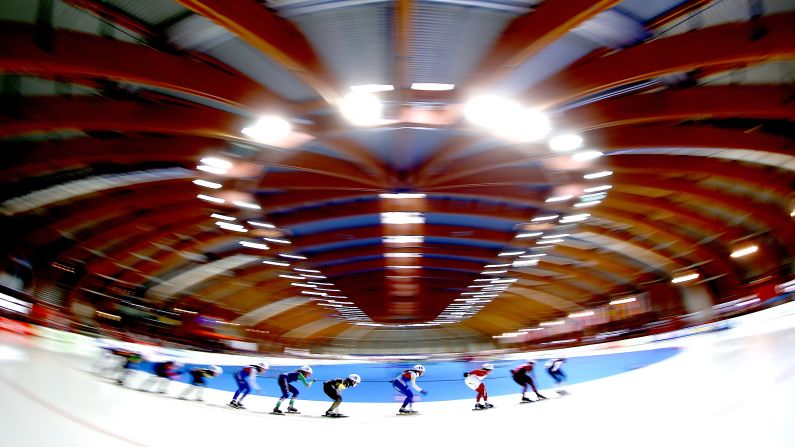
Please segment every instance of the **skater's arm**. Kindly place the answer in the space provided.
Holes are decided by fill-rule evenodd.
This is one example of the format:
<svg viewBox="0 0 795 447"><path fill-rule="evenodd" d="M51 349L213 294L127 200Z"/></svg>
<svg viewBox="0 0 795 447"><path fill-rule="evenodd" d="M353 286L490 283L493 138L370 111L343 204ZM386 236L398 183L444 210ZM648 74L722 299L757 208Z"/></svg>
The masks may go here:
<svg viewBox="0 0 795 447"><path fill-rule="evenodd" d="M412 372L411 374L411 378L410 383L413 389L421 393L423 392L422 388L419 387L416 383L416 377L417 377L416 373Z"/></svg>
<svg viewBox="0 0 795 447"><path fill-rule="evenodd" d="M250 387L255 390L259 391L260 389L256 381L256 373L252 370L249 374L246 379Z"/></svg>

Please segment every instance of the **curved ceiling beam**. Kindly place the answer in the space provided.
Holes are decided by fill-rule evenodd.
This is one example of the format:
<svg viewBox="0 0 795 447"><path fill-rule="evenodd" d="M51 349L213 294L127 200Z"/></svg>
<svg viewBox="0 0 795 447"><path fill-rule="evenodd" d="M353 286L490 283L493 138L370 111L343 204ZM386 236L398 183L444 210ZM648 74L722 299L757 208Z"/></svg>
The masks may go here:
<svg viewBox="0 0 795 447"><path fill-rule="evenodd" d="M565 1L545 1L528 13L512 20L503 31L501 36L494 44L485 59L479 66L477 73L468 83L471 89L482 89L505 77L528 60L575 27L596 15L619 4L622 0L567 0Z"/></svg>
<svg viewBox="0 0 795 447"><path fill-rule="evenodd" d="M4 31L0 39L0 72L45 76L72 77L82 78L89 77L123 81L186 93L218 101L236 107L258 113L269 110L289 112L293 106L283 99L241 73L232 74L206 64L155 50L149 47L67 30L58 30L53 41L54 45L52 51L47 51L35 44L36 26L3 21L0 25Z"/></svg>
<svg viewBox="0 0 795 447"><path fill-rule="evenodd" d="M159 133L170 135L188 135L244 142L249 142L240 136L240 131L246 124L244 119L225 112L207 108L159 104L155 107L148 103L128 101L114 101L90 98L67 99L29 99L22 103L14 116L0 115L0 138L35 133L45 133L49 131L77 129L84 130ZM367 184L378 185L378 181L363 173L360 167L349 162L320 154L308 154L304 151L286 156L284 152L264 151L259 161L283 167L329 175L335 177L358 179Z"/></svg>
<svg viewBox="0 0 795 447"><path fill-rule="evenodd" d="M567 111L558 122L562 132L572 132L596 129L604 127L632 125L661 121L674 121L712 119L746 118L795 121L795 88L782 86L733 86L711 86L633 95L602 101Z"/></svg>
<svg viewBox="0 0 795 447"><path fill-rule="evenodd" d="M176 0L183 6L219 24L276 62L314 90L329 103L334 104L338 99L331 77L308 41L294 24L268 9L263 5L253 1L201 0Z"/></svg>
<svg viewBox="0 0 795 447"><path fill-rule="evenodd" d="M754 64L777 59L795 59L795 13L784 13L761 17L753 21L720 25L660 39L622 50L578 66L567 69L530 88L522 96L527 103L540 107L549 107L604 90L677 72L685 72L701 68L732 63L738 65ZM758 29L765 29L765 33L760 36L754 35Z"/></svg>

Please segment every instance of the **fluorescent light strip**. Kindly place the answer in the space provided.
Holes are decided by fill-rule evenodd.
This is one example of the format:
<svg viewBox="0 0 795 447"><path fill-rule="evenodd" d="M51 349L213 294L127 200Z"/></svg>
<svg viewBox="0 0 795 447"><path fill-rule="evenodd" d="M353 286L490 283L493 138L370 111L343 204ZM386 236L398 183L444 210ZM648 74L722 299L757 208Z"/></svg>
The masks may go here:
<svg viewBox="0 0 795 447"><path fill-rule="evenodd" d="M227 221L232 221L236 220L236 218L231 216L228 216L216 213L214 213L209 216L211 217Z"/></svg>
<svg viewBox="0 0 795 447"><path fill-rule="evenodd" d="M568 236L570 236L570 234L564 233L563 234L559 234L553 235L544 236L540 239L551 239L560 238Z"/></svg>
<svg viewBox="0 0 795 447"><path fill-rule="evenodd" d="M394 90L395 86L388 84L364 84L362 85L355 85L350 87L351 91L355 92L374 93L386 91L390 91Z"/></svg>
<svg viewBox="0 0 795 447"><path fill-rule="evenodd" d="M634 302L636 301L636 297L632 297L628 298L615 300L609 302L609 305L616 305Z"/></svg>
<svg viewBox="0 0 795 447"><path fill-rule="evenodd" d="M555 244L559 243L564 242L564 239L550 239L548 240L542 240L537 242L538 245L551 244Z"/></svg>
<svg viewBox="0 0 795 447"><path fill-rule="evenodd" d="M573 154L571 158L576 161L587 161L595 159L600 157L604 155L602 152L594 150L585 151Z"/></svg>
<svg viewBox="0 0 795 447"><path fill-rule="evenodd" d="M309 288L314 289L318 287L316 285L299 283L291 283L292 286L304 288Z"/></svg>
<svg viewBox="0 0 795 447"><path fill-rule="evenodd" d="M597 172L589 174L584 175L584 179L593 179L600 178L612 175L614 173L611 171L599 171L601 172Z"/></svg>
<svg viewBox="0 0 795 447"><path fill-rule="evenodd" d="M561 325L565 323L565 321L560 320L556 321L544 322L540 323L540 326L546 326Z"/></svg>
<svg viewBox="0 0 795 447"><path fill-rule="evenodd" d="M542 221L551 220L555 219L559 217L559 215L550 215L548 216L537 217L532 219L531 218L531 222L535 222Z"/></svg>
<svg viewBox="0 0 795 447"><path fill-rule="evenodd" d="M227 169L212 166L202 165L198 165L196 169L202 171L207 172L213 174L221 175L226 173Z"/></svg>
<svg viewBox="0 0 795 447"><path fill-rule="evenodd" d="M439 83L412 83L411 89L415 90L428 91L447 91L455 89L455 84Z"/></svg>
<svg viewBox="0 0 795 447"><path fill-rule="evenodd" d="M285 262L276 261L272 260L266 260L261 263L266 264L278 266L285 266L285 267L290 265L289 263Z"/></svg>
<svg viewBox="0 0 795 447"><path fill-rule="evenodd" d="M322 275L306 274L302 274L300 275L306 278L325 279L327 279L327 277Z"/></svg>
<svg viewBox="0 0 795 447"><path fill-rule="evenodd" d="M291 242L287 240L274 238L269 238L265 237L264 240L275 243L284 244L291 244Z"/></svg>
<svg viewBox="0 0 795 447"><path fill-rule="evenodd" d="M321 282L311 281L307 281L307 283L322 286L334 286L334 284L332 283Z"/></svg>
<svg viewBox="0 0 795 447"><path fill-rule="evenodd" d="M222 187L222 184L208 181L201 179L196 179L191 182L199 186L205 187L213 189L218 189Z"/></svg>
<svg viewBox="0 0 795 447"><path fill-rule="evenodd" d="M288 279L300 280L304 280L304 277L300 276L296 276L283 274L281 274L277 276Z"/></svg>
<svg viewBox="0 0 795 447"><path fill-rule="evenodd" d="M275 228L277 227L271 224L254 221L248 221L249 224L255 226L267 228Z"/></svg>
<svg viewBox="0 0 795 447"><path fill-rule="evenodd" d="M383 199L419 199L426 198L426 194L422 193L383 193L378 196Z"/></svg>
<svg viewBox="0 0 795 447"><path fill-rule="evenodd" d="M227 222L221 221L220 221L215 224L224 229L244 233L249 231L246 229L241 225L235 224L231 224Z"/></svg>
<svg viewBox="0 0 795 447"><path fill-rule="evenodd" d="M516 238L526 238L539 236L543 234L543 232L535 232L531 233L520 233L516 235Z"/></svg>
<svg viewBox="0 0 795 447"><path fill-rule="evenodd" d="M295 272L296 271L311 273L322 273L318 270L309 269L299 268L294 268Z"/></svg>
<svg viewBox="0 0 795 447"><path fill-rule="evenodd" d="M242 245L246 247L259 249L268 250L269 246L265 244L253 243L254 242L244 241L243 241L238 242Z"/></svg>
<svg viewBox="0 0 795 447"><path fill-rule="evenodd" d="M279 253L279 256L286 258L294 259L305 260L307 259L307 257L299 255L298 255Z"/></svg>
<svg viewBox="0 0 795 447"><path fill-rule="evenodd" d="M424 243L424 236L383 236L383 242L389 244L415 243Z"/></svg>
<svg viewBox="0 0 795 447"><path fill-rule="evenodd" d="M492 279L489 281L493 284L500 283L511 283L516 282L519 280L517 279L511 278L508 278L504 279Z"/></svg>
<svg viewBox="0 0 795 447"><path fill-rule="evenodd" d="M574 197L571 195L565 195L563 196L551 197L545 200L546 203L555 202L565 201L570 199Z"/></svg>
<svg viewBox="0 0 795 447"><path fill-rule="evenodd" d="M248 202L238 201L232 201L233 204L243 208L253 209L257 209L257 210L261 209L261 206L257 204Z"/></svg>
<svg viewBox="0 0 795 447"><path fill-rule="evenodd" d="M196 197L202 200L203 200L215 203L223 203L227 202L224 199L216 197L206 195L202 194L198 194Z"/></svg>
<svg viewBox="0 0 795 447"><path fill-rule="evenodd" d="M380 220L382 224L421 224L425 222L425 219L422 213L418 212L385 212L380 214Z"/></svg>
<svg viewBox="0 0 795 447"><path fill-rule="evenodd" d="M232 167L232 163L226 160L218 158L212 157L205 157L200 160L200 162L206 165L212 166L214 167L227 169Z"/></svg>
<svg viewBox="0 0 795 447"><path fill-rule="evenodd" d="M690 274L689 274L673 278L671 282L673 283L677 283L689 281L695 279L696 279L700 276L699 273L692 273Z"/></svg>
<svg viewBox="0 0 795 447"><path fill-rule="evenodd" d="M538 254L533 254L523 255L519 257L521 258L531 258L547 256L547 254L545 253L540 253Z"/></svg>
<svg viewBox="0 0 795 447"><path fill-rule="evenodd" d="M493 271L485 271L481 272L481 274L488 275L496 275L500 274L507 273L507 270L495 270Z"/></svg>
<svg viewBox="0 0 795 447"><path fill-rule="evenodd" d="M384 253L384 257L389 258L418 258L422 257L422 253Z"/></svg>
<svg viewBox="0 0 795 447"><path fill-rule="evenodd" d="M316 292L312 291L302 290L301 293L309 295L320 296L327 296L327 293L321 292Z"/></svg>
<svg viewBox="0 0 795 447"><path fill-rule="evenodd" d="M396 265L392 265L390 266L386 266L386 268L391 269L419 269L422 267L420 266L416 266Z"/></svg>
<svg viewBox="0 0 795 447"><path fill-rule="evenodd" d="M600 185L602 186L593 187L584 189L583 191L587 193L591 193L596 192L608 190L612 188L612 185Z"/></svg>
<svg viewBox="0 0 795 447"><path fill-rule="evenodd" d="M582 311L584 312L572 313L574 314L569 314L568 318L579 318L584 317L591 316L595 315L593 311Z"/></svg>
<svg viewBox="0 0 795 447"><path fill-rule="evenodd" d="M525 251L512 251L510 252L503 252L498 254L498 256L504 257L509 256L517 256L525 253Z"/></svg>
<svg viewBox="0 0 795 447"><path fill-rule="evenodd" d="M589 207L597 205L603 202L596 200L594 201L592 201L577 203L572 206L580 208L585 207Z"/></svg>
<svg viewBox="0 0 795 447"><path fill-rule="evenodd" d="M511 265L512 264L488 264L490 265L485 265L484 268L498 268L507 267Z"/></svg>
<svg viewBox="0 0 795 447"><path fill-rule="evenodd" d="M745 256L754 253L758 251L758 246L756 245L752 245L732 252L730 256L733 258L737 258Z"/></svg>

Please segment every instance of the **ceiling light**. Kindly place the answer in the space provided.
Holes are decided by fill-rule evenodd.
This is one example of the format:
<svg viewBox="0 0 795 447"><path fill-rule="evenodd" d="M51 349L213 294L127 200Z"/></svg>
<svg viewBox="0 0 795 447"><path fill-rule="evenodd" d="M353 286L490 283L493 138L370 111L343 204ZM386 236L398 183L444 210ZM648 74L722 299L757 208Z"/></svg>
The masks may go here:
<svg viewBox="0 0 795 447"><path fill-rule="evenodd" d="M392 269L417 269L421 268L421 266L411 265L389 265L385 268Z"/></svg>
<svg viewBox="0 0 795 447"><path fill-rule="evenodd" d="M350 88L351 91L361 93L374 93L386 91L394 91L394 85L382 84L365 84L352 86Z"/></svg>
<svg viewBox="0 0 795 447"><path fill-rule="evenodd" d="M589 174L584 175L585 180L586 179L594 179L609 176L613 174L613 172L611 171L599 171L601 172L597 172Z"/></svg>
<svg viewBox="0 0 795 447"><path fill-rule="evenodd" d="M507 270L495 270L487 271L489 270L485 270L481 272L481 274L488 275L496 275L500 274L507 273Z"/></svg>
<svg viewBox="0 0 795 447"><path fill-rule="evenodd" d="M426 198L426 194L422 193L383 193L378 196L383 199L417 199Z"/></svg>
<svg viewBox="0 0 795 447"><path fill-rule="evenodd" d="M593 187L584 189L583 191L587 193L591 193L595 192L608 190L612 188L612 185L600 185L602 186Z"/></svg>
<svg viewBox="0 0 795 447"><path fill-rule="evenodd" d="M599 204L603 202L598 200L594 200L592 201L588 201L575 204L573 206L578 208L594 206Z"/></svg>
<svg viewBox="0 0 795 447"><path fill-rule="evenodd" d="M530 258L547 256L547 254L545 253L540 253L538 254L533 254L523 255L519 257L521 258Z"/></svg>
<svg viewBox="0 0 795 447"><path fill-rule="evenodd" d="M435 83L412 83L411 89L415 90L432 91L446 91L455 89L455 84Z"/></svg>
<svg viewBox="0 0 795 447"><path fill-rule="evenodd" d="M485 265L484 268L496 268L507 267L511 265L509 264L488 264L490 265Z"/></svg>
<svg viewBox="0 0 795 447"><path fill-rule="evenodd" d="M291 283L292 286L304 288L309 288L313 289L318 287L316 285L299 283Z"/></svg>
<svg viewBox="0 0 795 447"><path fill-rule="evenodd" d="M590 214L585 213L583 214L570 215L561 219L560 222L563 223L576 222L586 220L589 216L590 218Z"/></svg>
<svg viewBox="0 0 795 447"><path fill-rule="evenodd" d="M591 194L586 194L579 197L580 200L585 201L599 200L603 199L607 196L607 192L599 192Z"/></svg>
<svg viewBox="0 0 795 447"><path fill-rule="evenodd" d="M559 238L563 237L570 236L570 234L564 233L562 234L552 235L544 236L540 239L550 239Z"/></svg>
<svg viewBox="0 0 795 447"><path fill-rule="evenodd" d="M572 313L574 314L569 314L568 318L580 318L594 315L594 311L582 311L584 312Z"/></svg>
<svg viewBox="0 0 795 447"><path fill-rule="evenodd" d="M745 256L754 253L758 251L758 246L756 245L751 245L737 250L733 252L729 255L733 258L737 258Z"/></svg>
<svg viewBox="0 0 795 447"><path fill-rule="evenodd" d="M261 206L257 204L248 202L238 201L232 201L233 204L243 208L256 209L258 210L261 209Z"/></svg>
<svg viewBox="0 0 795 447"><path fill-rule="evenodd" d="M549 141L549 146L551 150L558 152L570 151L571 150L578 149L583 146L584 141L581 136L574 134L563 134L552 137Z"/></svg>
<svg viewBox="0 0 795 447"><path fill-rule="evenodd" d="M321 282L311 281L307 281L308 284L313 284L321 286L334 286L334 284L332 283Z"/></svg>
<svg viewBox="0 0 795 447"><path fill-rule="evenodd" d="M391 258L418 258L422 257L422 253L384 253L384 257Z"/></svg>
<svg viewBox="0 0 795 447"><path fill-rule="evenodd" d="M550 197L544 201L548 203L553 202L565 201L570 199L574 196L570 195L565 195L564 196Z"/></svg>
<svg viewBox="0 0 795 447"><path fill-rule="evenodd" d="M375 96L370 93L359 91L361 92L353 92L345 96L340 104L341 112L352 124L363 126L376 124L380 121L383 106L380 100Z"/></svg>
<svg viewBox="0 0 795 447"><path fill-rule="evenodd" d="M542 240L537 242L537 244L541 245L548 244L554 244L564 242L564 239L548 239L546 240Z"/></svg>
<svg viewBox="0 0 795 447"><path fill-rule="evenodd" d="M205 165L198 165L197 168L199 170L210 173L219 175L224 174L228 171L226 170L228 169L211 166Z"/></svg>
<svg viewBox="0 0 795 447"><path fill-rule="evenodd" d="M495 129L507 122L515 121L517 116L522 112L521 105L515 101L497 96L478 96L468 101L464 108L464 114L469 121L476 125L491 129Z"/></svg>
<svg viewBox="0 0 795 447"><path fill-rule="evenodd" d="M536 260L518 260L513 262L512 266L515 267L523 267L534 266L540 261Z"/></svg>
<svg viewBox="0 0 795 447"><path fill-rule="evenodd" d="M525 253L525 251L510 251L508 252L503 252L498 254L498 256L504 257L511 256L517 256Z"/></svg>
<svg viewBox="0 0 795 447"><path fill-rule="evenodd" d="M298 268L294 268L295 271L305 272L308 273L322 273L318 270L310 269Z"/></svg>
<svg viewBox="0 0 795 447"><path fill-rule="evenodd" d="M216 213L214 213L209 216L218 219L229 221L233 221L237 219L236 218L231 216L228 216Z"/></svg>
<svg viewBox="0 0 795 447"><path fill-rule="evenodd" d="M305 279L301 276L287 275L285 274L281 274L277 276L288 279L300 280L304 280ZM287 265L289 265L288 263Z"/></svg>
<svg viewBox="0 0 795 447"><path fill-rule="evenodd" d="M425 219L422 213L416 212L385 212L380 214L380 219L382 224L421 224L425 222Z"/></svg>
<svg viewBox="0 0 795 447"><path fill-rule="evenodd" d="M559 215L550 215L546 216L538 217L531 219L531 222L535 222L542 221L551 220L555 219L559 217Z"/></svg>
<svg viewBox="0 0 795 447"><path fill-rule="evenodd" d="M516 235L516 238L526 238L539 236L543 234L543 232L535 232L531 233L520 233Z"/></svg>
<svg viewBox="0 0 795 447"><path fill-rule="evenodd" d="M229 224L231 223L220 221L222 222L215 222L217 223L215 224L224 229L244 233L249 231L242 226L243 225L235 224Z"/></svg>
<svg viewBox="0 0 795 447"><path fill-rule="evenodd" d="M279 253L279 256L286 258L297 259L301 260L305 260L308 258L307 257L299 255L287 254L283 253Z"/></svg>
<svg viewBox="0 0 795 447"><path fill-rule="evenodd" d="M200 194L196 196L196 197L202 200L203 200L215 203L225 203L224 199L212 196L204 195L205 194Z"/></svg>
<svg viewBox="0 0 795 447"><path fill-rule="evenodd" d="M286 262L271 260L265 260L261 263L266 264L278 266L289 266L290 264Z"/></svg>
<svg viewBox="0 0 795 447"><path fill-rule="evenodd" d="M227 160L213 157L205 157L200 160L201 163L211 166L224 169L228 169L232 167L232 163Z"/></svg>
<svg viewBox="0 0 795 447"><path fill-rule="evenodd" d="M546 326L561 325L565 323L565 321L561 320L556 321L544 322L540 323L540 326Z"/></svg>
<svg viewBox="0 0 795 447"><path fill-rule="evenodd" d="M200 179L196 179L191 182L199 186L215 189L218 189L222 187L222 184L208 181Z"/></svg>
<svg viewBox="0 0 795 447"><path fill-rule="evenodd" d="M424 236L383 236L383 242L389 244L415 243L424 243Z"/></svg>
<svg viewBox="0 0 795 447"><path fill-rule="evenodd" d="M631 298L627 298L615 300L609 302L609 305L616 305L628 303L637 301L635 297L629 297Z"/></svg>
<svg viewBox="0 0 795 447"><path fill-rule="evenodd" d="M291 242L287 240L283 239L273 238L269 238L265 237L264 240L275 243L284 244L291 244Z"/></svg>
<svg viewBox="0 0 795 447"><path fill-rule="evenodd" d="M600 157L604 154L602 152L594 150L585 151L576 153L572 155L572 159L576 161L587 161L595 159Z"/></svg>
<svg viewBox="0 0 795 447"><path fill-rule="evenodd" d="M267 228L276 228L275 226L271 224L254 221L248 221L249 224L255 226Z"/></svg>
<svg viewBox="0 0 795 447"><path fill-rule="evenodd" d="M673 283L677 283L689 281L697 278L700 276L699 273L692 273L677 277L673 278L671 282Z"/></svg>
<svg viewBox="0 0 795 447"><path fill-rule="evenodd" d="M306 278L323 279L327 279L327 277L323 275L318 275L302 273L301 276L302 276Z"/></svg>
<svg viewBox="0 0 795 447"><path fill-rule="evenodd" d="M255 140L266 143L274 141L288 136L292 130L291 124L283 118L275 116L266 116L261 118L252 126L244 128L241 132L245 135Z"/></svg>
<svg viewBox="0 0 795 447"><path fill-rule="evenodd" d="M302 290L301 293L309 295L322 296L327 296L327 293L322 292L318 292L312 291Z"/></svg>
<svg viewBox="0 0 795 447"><path fill-rule="evenodd" d="M547 116L539 110L531 109L524 109L502 121L498 126L496 130L496 134L502 137L515 142L527 142L536 141L541 139L548 135L552 128L549 120Z"/></svg>
<svg viewBox="0 0 795 447"><path fill-rule="evenodd" d="M240 241L239 243L244 246L246 247L259 249L268 250L269 246L265 244L255 243L247 241Z"/></svg>

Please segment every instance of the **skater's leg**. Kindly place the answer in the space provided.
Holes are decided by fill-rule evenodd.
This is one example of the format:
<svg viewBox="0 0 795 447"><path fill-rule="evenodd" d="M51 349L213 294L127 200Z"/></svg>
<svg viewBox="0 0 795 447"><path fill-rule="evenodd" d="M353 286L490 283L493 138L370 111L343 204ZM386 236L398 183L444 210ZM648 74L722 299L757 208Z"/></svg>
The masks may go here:
<svg viewBox="0 0 795 447"><path fill-rule="evenodd" d="M290 395L290 400L288 406L288 410L292 409L294 412L295 410L294 404L299 394L299 390L294 386L290 384L289 383L288 388Z"/></svg>
<svg viewBox="0 0 795 447"><path fill-rule="evenodd" d="M484 398L485 392L485 386L482 382L476 389L477 392L476 403L480 403L481 399Z"/></svg>

